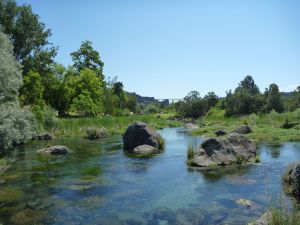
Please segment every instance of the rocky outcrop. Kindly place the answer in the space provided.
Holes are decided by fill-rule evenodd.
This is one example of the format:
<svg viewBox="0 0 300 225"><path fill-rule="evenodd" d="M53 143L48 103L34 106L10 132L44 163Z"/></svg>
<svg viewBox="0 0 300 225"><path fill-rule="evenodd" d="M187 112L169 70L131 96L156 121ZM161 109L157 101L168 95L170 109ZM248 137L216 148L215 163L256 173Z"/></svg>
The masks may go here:
<svg viewBox="0 0 300 225"><path fill-rule="evenodd" d="M38 153L48 154L55 155L64 155L71 152L66 146L62 146L58 145L56 146L46 147L48 148L38 150Z"/></svg>
<svg viewBox="0 0 300 225"><path fill-rule="evenodd" d="M44 133L37 136L38 141L39 140L53 140L54 138L54 136L48 133Z"/></svg>
<svg viewBox="0 0 300 225"><path fill-rule="evenodd" d="M290 194L297 199L300 200L300 161L290 165L286 171L282 178L284 186L284 190L289 194Z"/></svg>
<svg viewBox="0 0 300 225"><path fill-rule="evenodd" d="M219 137L219 136L223 136L226 135L226 132L222 130L219 130L215 132L215 135Z"/></svg>
<svg viewBox="0 0 300 225"><path fill-rule="evenodd" d="M245 162L254 162L256 154L256 146L247 138L237 133L233 133L228 136L228 138L224 140L222 139L210 138L206 140L201 144L200 148L194 151L194 155L189 159L189 164L195 166L203 167L223 165L238 164Z"/></svg>
<svg viewBox="0 0 300 225"><path fill-rule="evenodd" d="M251 128L247 125L243 125L245 126L242 126L234 131L234 133L243 134L247 134L252 133L252 132Z"/></svg>
<svg viewBox="0 0 300 225"><path fill-rule="evenodd" d="M143 145L147 145L159 150L163 149L164 147L164 142L162 138L156 131L152 129L146 124L142 122L135 122L135 123L129 126L126 131L123 137L123 147L125 151L128 151L134 153L134 149L139 146Z"/></svg>

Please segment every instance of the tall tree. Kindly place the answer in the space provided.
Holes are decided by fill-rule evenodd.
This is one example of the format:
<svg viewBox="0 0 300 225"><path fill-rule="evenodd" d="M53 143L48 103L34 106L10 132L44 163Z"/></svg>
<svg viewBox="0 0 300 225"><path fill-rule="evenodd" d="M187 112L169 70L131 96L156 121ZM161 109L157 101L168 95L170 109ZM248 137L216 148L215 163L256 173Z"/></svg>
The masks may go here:
<svg viewBox="0 0 300 225"><path fill-rule="evenodd" d="M270 85L268 89L267 89L265 94L266 98L267 107L267 111L275 110L277 112L283 112L284 110L283 103L281 95L279 91L279 87L275 84L274 83Z"/></svg>
<svg viewBox="0 0 300 225"><path fill-rule="evenodd" d="M5 34L0 31L0 150L11 148L15 145L20 144L25 142L32 137L34 133L33 126L33 118L31 114L27 111L20 108L18 100L18 91L23 83L20 64L16 61L13 55L13 48L8 38Z"/></svg>
<svg viewBox="0 0 300 225"><path fill-rule="evenodd" d="M88 41L84 41L78 50L70 54L72 58L74 65L73 63L74 68L76 68L78 72L86 68L92 70L103 80L104 80L103 69L104 64L101 60L99 52L96 51L92 46L92 42Z"/></svg>
<svg viewBox="0 0 300 225"><path fill-rule="evenodd" d="M30 5L26 5L18 6L14 0L0 0L0 23L3 28L3 32L7 34L12 42L13 46L13 51L16 58L23 66L23 74L27 74L31 70L38 72L41 76L46 75L45 72L49 70L49 65L53 63L53 60L56 54L57 48L53 47L49 42L49 38L50 38L52 34L50 29L46 29L44 24L39 21L39 16L31 11L33 10Z"/></svg>
<svg viewBox="0 0 300 225"><path fill-rule="evenodd" d="M258 86L256 85L254 79L251 77L253 76L247 75L240 83L237 89L236 88L236 92L239 91L246 91L251 95L253 96L260 93Z"/></svg>

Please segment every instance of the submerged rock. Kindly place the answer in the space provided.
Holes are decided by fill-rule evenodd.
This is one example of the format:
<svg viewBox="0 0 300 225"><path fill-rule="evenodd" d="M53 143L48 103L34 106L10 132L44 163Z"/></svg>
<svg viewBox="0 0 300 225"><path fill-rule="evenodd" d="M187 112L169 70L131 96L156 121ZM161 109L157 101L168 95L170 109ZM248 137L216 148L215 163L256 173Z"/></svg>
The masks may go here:
<svg viewBox="0 0 300 225"><path fill-rule="evenodd" d="M247 134L252 133L252 132L251 128L247 125L243 125L245 126L242 126L234 131L234 133L243 134Z"/></svg>
<svg viewBox="0 0 300 225"><path fill-rule="evenodd" d="M234 164L238 164L244 162L251 162L255 160L256 152L256 146L247 138L243 136L236 133L232 133L226 140L213 138L209 138L202 143L199 149L195 150L193 156L190 160L189 163L194 166L204 167L213 166Z"/></svg>
<svg viewBox="0 0 300 225"><path fill-rule="evenodd" d="M290 194L297 199L300 200L300 161L297 162L292 164L291 164L286 171L282 178L284 186L284 190L289 194Z"/></svg>
<svg viewBox="0 0 300 225"><path fill-rule="evenodd" d="M53 140L54 138L54 136L49 133L44 133L37 136L38 141L39 140Z"/></svg>
<svg viewBox="0 0 300 225"><path fill-rule="evenodd" d="M38 150L37 152L40 153L48 154L57 155L63 155L68 153L71 152L66 146L62 146L58 145L57 146L53 146L43 149Z"/></svg>
<svg viewBox="0 0 300 225"><path fill-rule="evenodd" d="M251 207L255 204L251 201L246 199L238 199L236 202L241 205L248 206L246 207Z"/></svg>
<svg viewBox="0 0 300 225"><path fill-rule="evenodd" d="M137 147L135 147L133 152L137 154L145 155L149 155L154 154L159 152L159 150L158 149L153 147L149 145L141 145Z"/></svg>
<svg viewBox="0 0 300 225"><path fill-rule="evenodd" d="M44 211L34 210L28 209L24 209L26 210L19 211L19 212L10 218L11 222L18 225L22 225L37 224L45 215L46 217L46 212Z"/></svg>
<svg viewBox="0 0 300 225"><path fill-rule="evenodd" d="M226 132L222 130L219 130L215 132L215 135L219 137L219 136L223 136L226 135Z"/></svg>
<svg viewBox="0 0 300 225"><path fill-rule="evenodd" d="M124 150L127 151L134 153L134 149L139 146L144 145L152 146L153 147L160 150L164 148L164 142L162 138L156 131L152 129L146 124L142 122L135 122L135 123L129 126L126 131L123 137Z"/></svg>

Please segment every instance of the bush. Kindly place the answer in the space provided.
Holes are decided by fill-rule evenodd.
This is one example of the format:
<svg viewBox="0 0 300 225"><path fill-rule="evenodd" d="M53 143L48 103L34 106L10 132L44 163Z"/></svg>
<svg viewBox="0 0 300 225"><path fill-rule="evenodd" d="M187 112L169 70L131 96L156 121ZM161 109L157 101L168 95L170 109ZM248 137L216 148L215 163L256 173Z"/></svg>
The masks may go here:
<svg viewBox="0 0 300 225"><path fill-rule="evenodd" d="M159 112L159 108L156 106L152 104L150 104L146 106L144 110L144 113L150 114L154 113L158 113Z"/></svg>
<svg viewBox="0 0 300 225"><path fill-rule="evenodd" d="M32 115L29 110L19 108L18 104L12 103L5 103L0 106L0 149L10 149L17 145L24 143L35 135L35 121Z"/></svg>
<svg viewBox="0 0 300 225"><path fill-rule="evenodd" d="M50 131L58 127L58 120L56 116L56 111L49 106L42 108L39 106L33 106L31 109L32 113L33 113L35 118L38 123L38 126L39 130L45 130Z"/></svg>
<svg viewBox="0 0 300 225"><path fill-rule="evenodd" d="M85 138L92 140L102 138L108 136L108 132L106 128L89 127L88 129L87 127L86 134Z"/></svg>

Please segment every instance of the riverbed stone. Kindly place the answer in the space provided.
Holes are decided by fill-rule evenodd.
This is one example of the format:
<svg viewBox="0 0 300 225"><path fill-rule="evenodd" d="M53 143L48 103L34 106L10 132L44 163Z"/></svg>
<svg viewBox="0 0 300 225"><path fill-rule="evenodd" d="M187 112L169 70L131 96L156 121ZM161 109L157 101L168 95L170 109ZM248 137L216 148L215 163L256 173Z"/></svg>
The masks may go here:
<svg viewBox="0 0 300 225"><path fill-rule="evenodd" d="M226 133L224 130L217 130L215 133L215 135L219 137L219 136L223 136L227 134Z"/></svg>
<svg viewBox="0 0 300 225"><path fill-rule="evenodd" d="M227 139L223 139L211 138L204 140L199 149L195 150L192 158L189 162L192 166L207 167L225 165L235 164L245 162L250 162L254 161L256 154L256 146L247 138L241 135L236 133L231 133Z"/></svg>
<svg viewBox="0 0 300 225"><path fill-rule="evenodd" d="M71 152L68 147L60 145L55 145L57 146L53 146L38 150L37 152L39 153L55 155L64 155Z"/></svg>
<svg viewBox="0 0 300 225"><path fill-rule="evenodd" d="M234 133L243 134L247 134L252 133L252 129L247 125L244 125L240 127L234 131Z"/></svg>
<svg viewBox="0 0 300 225"><path fill-rule="evenodd" d="M145 155L149 155L154 154L159 152L159 150L158 149L153 147L149 145L139 145L141 146L137 146L136 149L135 147L133 152L137 154Z"/></svg>
<svg viewBox="0 0 300 225"><path fill-rule="evenodd" d="M39 134L37 137L38 140L53 140L54 138L54 136L52 134L48 133L42 133L44 134Z"/></svg>
<svg viewBox="0 0 300 225"><path fill-rule="evenodd" d="M123 140L123 147L125 151L128 151L134 153L134 149L139 146L144 145L148 145L153 147L157 149L162 149L163 147L163 140L161 136L153 129L149 127L146 123L140 122L135 122L127 128L126 132L124 133Z"/></svg>

